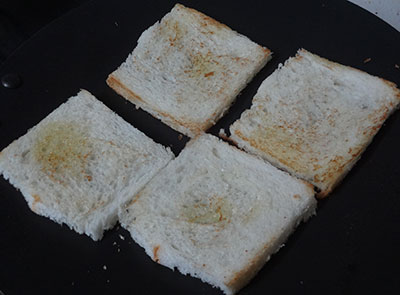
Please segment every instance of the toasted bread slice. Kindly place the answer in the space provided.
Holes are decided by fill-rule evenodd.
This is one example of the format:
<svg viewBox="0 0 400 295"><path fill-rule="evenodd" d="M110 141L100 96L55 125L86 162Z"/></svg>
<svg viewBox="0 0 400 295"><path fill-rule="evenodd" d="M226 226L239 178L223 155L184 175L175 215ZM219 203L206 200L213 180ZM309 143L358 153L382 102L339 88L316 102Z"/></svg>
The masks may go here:
<svg viewBox="0 0 400 295"><path fill-rule="evenodd" d="M139 39L137 46L127 59L116 71L109 75L107 81L108 85L125 98L178 131L192 137L211 127L226 111L239 93L259 70L264 66L271 56L270 50L260 46L215 20L195 10L177 4L163 19L152 26L143 33Z"/></svg>
<svg viewBox="0 0 400 295"><path fill-rule="evenodd" d="M251 109L244 112L239 120L230 127L231 139L244 149L262 157L279 167L298 177L310 182L321 190L320 196L326 196L349 171L388 117L398 106L400 99L400 93L395 84L355 69L332 62L301 49L294 58L288 60L263 82L253 100Z"/></svg>
<svg viewBox="0 0 400 295"><path fill-rule="evenodd" d="M104 230L112 227L117 220L118 208L136 193L162 168L173 158L173 153L156 143L115 114L87 91L83 90L60 106L26 134L15 141L0 153L0 173L22 192L31 209L36 213L47 217L59 223L64 223L79 233L84 233L96 240L101 238Z"/></svg>
<svg viewBox="0 0 400 295"><path fill-rule="evenodd" d="M300 222L314 213L316 202L312 185L297 179L265 162L230 145L209 134L205 134L192 140L176 159L172 161L149 182L146 186L119 215L121 224L129 230L134 240L141 245L153 260L172 269L176 267L184 274L189 274L220 288L227 294L234 294L249 281L281 246L288 236Z"/></svg>

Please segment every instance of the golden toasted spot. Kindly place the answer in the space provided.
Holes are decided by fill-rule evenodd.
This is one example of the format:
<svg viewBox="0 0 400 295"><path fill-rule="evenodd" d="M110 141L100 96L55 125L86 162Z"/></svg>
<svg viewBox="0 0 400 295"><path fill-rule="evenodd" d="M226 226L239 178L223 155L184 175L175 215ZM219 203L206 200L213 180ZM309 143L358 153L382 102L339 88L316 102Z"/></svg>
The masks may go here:
<svg viewBox="0 0 400 295"><path fill-rule="evenodd" d="M171 22L167 20L167 21L164 20L161 26L159 31L162 37L163 36L168 40L170 44L170 46L174 46L181 43L180 42L180 41L184 36L187 33L184 27L177 21L175 21Z"/></svg>
<svg viewBox="0 0 400 295"><path fill-rule="evenodd" d="M128 207L134 204L140 197L143 192L143 190L141 191L134 196L134 197L128 205L127 207Z"/></svg>
<svg viewBox="0 0 400 295"><path fill-rule="evenodd" d="M318 164L313 164L313 170L316 171L320 169L321 167L322 169L322 166Z"/></svg>
<svg viewBox="0 0 400 295"><path fill-rule="evenodd" d="M268 55L272 52L268 49L269 48L261 47L262 51L264 51L265 54Z"/></svg>
<svg viewBox="0 0 400 295"><path fill-rule="evenodd" d="M362 150L361 148L357 148L359 149L354 153L352 155L353 158L355 158L359 156L361 154Z"/></svg>
<svg viewBox="0 0 400 295"><path fill-rule="evenodd" d="M215 71L222 67L214 56L213 56L210 51L209 53L205 54L198 53L191 56L191 63L190 68L188 73L190 78L196 78L202 76L207 77L213 75Z"/></svg>
<svg viewBox="0 0 400 295"><path fill-rule="evenodd" d="M35 207L36 204L40 202L41 202L41 200L39 196L40 195L34 194L33 197L34 200L32 204L32 207Z"/></svg>
<svg viewBox="0 0 400 295"><path fill-rule="evenodd" d="M341 162L342 162L343 158L342 156L338 156L338 155L336 156L328 162L333 163L336 165Z"/></svg>
<svg viewBox="0 0 400 295"><path fill-rule="evenodd" d="M183 206L182 211L183 218L188 222L203 225L211 225L223 222L229 222L232 214L232 210L231 206L226 199L218 196L214 196L207 200L200 200L197 202L187 204Z"/></svg>
<svg viewBox="0 0 400 295"><path fill-rule="evenodd" d="M293 196L293 198L298 199L300 198L300 195L296 194Z"/></svg>
<svg viewBox="0 0 400 295"><path fill-rule="evenodd" d="M252 146L257 149L272 157L284 165L291 168L296 171L301 171L304 167L303 159L304 151L308 146L303 137L298 137L289 131L289 129L283 126L267 126L268 122L262 127L256 128L248 138L242 134L240 130L236 130L234 131L237 136L248 142Z"/></svg>
<svg viewBox="0 0 400 295"><path fill-rule="evenodd" d="M302 56L298 54L297 53L294 59L299 60L303 59L303 56Z"/></svg>
<svg viewBox="0 0 400 295"><path fill-rule="evenodd" d="M53 179L61 183L66 176L78 178L87 178L88 175L85 172L87 164L87 158L91 152L91 147L86 134L86 130L79 124L71 122L63 122L59 121L49 123L43 127L38 131L37 138L33 148L34 159L40 164L43 172Z"/></svg>
<svg viewBox="0 0 400 295"><path fill-rule="evenodd" d="M157 245L157 246L153 248L153 260L157 263L159 263L158 250L159 252L160 246L161 245Z"/></svg>

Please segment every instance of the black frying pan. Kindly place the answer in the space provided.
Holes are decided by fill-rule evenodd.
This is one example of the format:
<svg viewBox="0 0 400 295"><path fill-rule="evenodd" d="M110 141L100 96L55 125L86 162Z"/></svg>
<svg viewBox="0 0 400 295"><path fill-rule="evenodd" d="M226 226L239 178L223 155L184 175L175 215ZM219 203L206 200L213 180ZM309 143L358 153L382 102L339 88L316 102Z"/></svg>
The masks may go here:
<svg viewBox="0 0 400 295"><path fill-rule="evenodd" d="M302 226L293 234L286 245L239 294L354 294L399 294L400 234L400 172L398 154L400 147L400 114L394 114L387 122L354 168L329 198L319 203L318 215ZM170 147L178 154L188 139L178 140L178 134L143 111L137 110L105 85L105 79L132 51L141 32L158 20L173 7L174 1L149 1L138 2L117 0L109 1L88 2L42 30L10 57L0 70L0 77L8 73L18 73L22 79L22 85L15 89L0 88L0 150L24 133L82 87L89 90L123 118L158 142ZM193 278L184 276L152 262L131 239L126 231L118 227L106 233L102 241L96 242L31 212L20 193L1 177L0 182L0 288L6 295L19 294L222 294L217 290ZM352 66L400 84L400 71L394 64L400 65L400 33L369 13L345 1L314 0L310 1L204 1L181 1L213 17L272 50L275 56L247 87L229 112L210 132L215 134L221 128L226 128L251 104L251 100L261 82L282 62L292 55L301 47L337 62ZM368 58L372 59L367 63L362 62Z"/></svg>

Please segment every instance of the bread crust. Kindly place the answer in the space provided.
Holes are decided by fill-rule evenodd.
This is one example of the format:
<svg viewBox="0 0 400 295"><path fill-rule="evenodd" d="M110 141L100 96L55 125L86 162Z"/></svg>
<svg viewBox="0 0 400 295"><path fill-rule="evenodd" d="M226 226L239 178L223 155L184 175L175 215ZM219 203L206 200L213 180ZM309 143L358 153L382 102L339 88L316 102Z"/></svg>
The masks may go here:
<svg viewBox="0 0 400 295"><path fill-rule="evenodd" d="M273 247L273 244L275 244L276 238L273 238L261 248L255 256L248 264L245 268L235 273L229 280L224 283L229 288L233 290L238 290L245 286L259 271L269 259L270 254L269 248Z"/></svg>
<svg viewBox="0 0 400 295"><path fill-rule="evenodd" d="M318 109L306 106L302 109L285 103L279 93L274 100L275 104L280 104L285 110L285 115L289 112L298 117L299 124L280 114L275 117L269 110L263 110L276 105L270 104L269 93L264 87L255 97L257 103L239 119L239 123L234 123L231 127L231 137L238 146L265 159L280 168L315 185L320 190L317 194L317 198L325 198L337 186L357 161L390 114L399 107L400 97L400 91L394 83L378 77L374 78L362 71L330 61L326 59L310 53L301 48L296 56L285 62L285 67L289 67L285 73L290 72L289 64L301 62L306 58L331 71L349 71L349 75L356 74L355 79L363 79L367 76L380 86L388 98L373 99L374 107L362 114L365 122L356 140L348 142L348 150L340 149L332 150L331 154L324 152L324 146L316 150L313 145L319 147L319 134L326 131L328 127L332 130L341 130L338 121L342 118L349 118L349 114L342 116L343 108L342 104L337 110L335 105L329 103L325 111L324 124L314 124L310 116ZM255 128L248 127L249 119L255 117L258 123ZM275 85L279 72L269 82L268 86ZM308 84L301 89L308 90ZM292 95L285 92L283 95ZM385 87L380 82L384 83Z"/></svg>
<svg viewBox="0 0 400 295"><path fill-rule="evenodd" d="M173 7L179 10L185 10L198 17L199 17L202 22L206 25L211 25L221 29L221 28L231 30L229 27L222 23L221 23L218 21L192 8L190 8L178 3Z"/></svg>
<svg viewBox="0 0 400 295"><path fill-rule="evenodd" d="M172 152L158 144L125 121L86 91L81 91L52 112L25 134L4 149L2 153L5 157L0 157L0 174L21 192L32 211L39 215L45 216L61 224L64 223L77 232L86 234L95 240L100 240L105 230L111 228L117 220L118 211L134 195L143 188L148 181L173 158Z"/></svg>
<svg viewBox="0 0 400 295"><path fill-rule="evenodd" d="M141 198L120 213L120 224L129 231L137 243L142 246L153 261L173 269L177 269L184 274L189 274L222 289L227 294L233 294L249 282L269 259L280 247L301 220L305 220L314 213L316 202L312 186L277 169L259 158L250 155L209 134L204 134L189 141L180 155L158 174L153 179L144 190Z"/></svg>
<svg viewBox="0 0 400 295"><path fill-rule="evenodd" d="M271 57L271 51L255 43L234 31L227 26L204 14L180 4L176 4L169 14L142 34L136 47L123 65L108 77L107 84L118 93L127 99L174 129L191 137L204 133L208 129L225 114L240 92L260 69L266 64ZM167 62L170 57L179 66L172 66ZM150 65L151 70L144 70L139 64ZM141 80L142 74L149 75L149 79ZM135 83L128 82L124 77L131 77ZM154 43L148 40L155 38L159 41ZM192 103L197 106L194 113ZM163 89L152 85L162 85ZM157 48L153 53L151 46ZM232 46L233 40L237 46ZM132 70L126 72L127 67ZM164 99L161 103L159 97ZM194 23L188 26L190 22Z"/></svg>
<svg viewBox="0 0 400 295"><path fill-rule="evenodd" d="M205 130L212 126L212 120L208 120L206 123L202 124L194 123L189 121L179 120L165 112L158 110L153 107L150 108L148 104L138 95L124 85L118 78L111 74L110 74L106 81L109 86L120 95L126 99L133 103L140 108L144 110L171 127L178 131L183 133L191 137L194 137L201 134Z"/></svg>

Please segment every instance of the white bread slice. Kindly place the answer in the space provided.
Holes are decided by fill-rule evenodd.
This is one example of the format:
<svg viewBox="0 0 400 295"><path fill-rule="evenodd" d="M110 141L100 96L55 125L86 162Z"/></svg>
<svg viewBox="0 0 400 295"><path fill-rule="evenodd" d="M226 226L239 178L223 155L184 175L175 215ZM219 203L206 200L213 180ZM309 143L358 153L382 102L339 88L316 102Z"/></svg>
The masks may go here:
<svg viewBox="0 0 400 295"><path fill-rule="evenodd" d="M144 31L138 41L137 46L127 59L116 71L109 75L107 81L108 85L125 98L162 121L171 127L191 137L202 132L212 126L226 111L239 93L259 70L264 66L271 56L271 52L266 48L260 46L250 40L211 18L195 10L177 4L163 19Z"/></svg>
<svg viewBox="0 0 400 295"><path fill-rule="evenodd" d="M59 107L28 132L3 150L0 155L0 173L23 194L30 208L36 213L47 217L59 223L64 223L79 233L85 233L95 240L101 239L104 230L111 228L117 220L118 208L136 193L162 168L173 158L173 153L155 142L123 120L88 92L83 90Z"/></svg>
<svg viewBox="0 0 400 295"><path fill-rule="evenodd" d="M263 82L254 98L250 109L241 114L241 118L230 127L231 138L240 147L265 159L296 176L312 183L321 190L320 197L326 196L340 181L354 165L387 118L398 106L400 99L400 92L393 83L370 75L359 70L332 62L301 49L296 56L288 60Z"/></svg>
<svg viewBox="0 0 400 295"><path fill-rule="evenodd" d="M169 163L166 168L159 172L119 215L121 224L129 230L134 240L145 249L146 253L155 261L172 269L176 267L183 273L191 275L220 288L227 294L234 294L248 282L280 247L297 225L314 213L316 202L312 185L297 179L265 162L230 145L209 134L192 139L177 158Z"/></svg>

